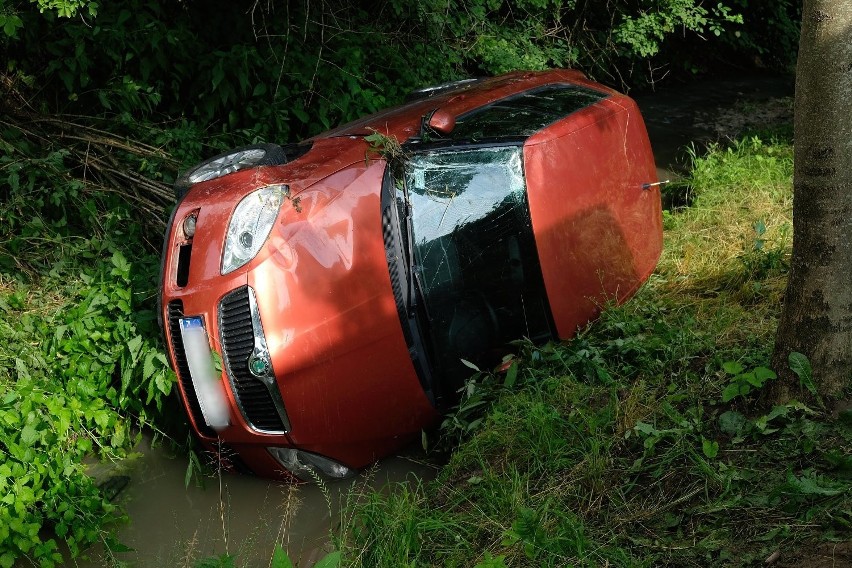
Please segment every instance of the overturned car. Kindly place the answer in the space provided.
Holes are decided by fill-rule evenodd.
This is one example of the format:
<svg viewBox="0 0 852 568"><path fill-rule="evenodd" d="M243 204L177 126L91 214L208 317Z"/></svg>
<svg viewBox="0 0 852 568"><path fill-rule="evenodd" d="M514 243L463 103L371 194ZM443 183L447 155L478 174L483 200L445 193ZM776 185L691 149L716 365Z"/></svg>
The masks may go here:
<svg viewBox="0 0 852 568"><path fill-rule="evenodd" d="M166 232L161 283L161 313L167 345L190 422L204 445L233 469L281 479L346 476L407 443L436 421L470 371L461 360L485 367L499 362L511 340L566 338L598 314L604 302L627 300L655 268L662 246L660 199L655 167L643 121L635 102L568 69L460 82L415 92L406 104L356 121L293 146L253 145L217 156L191 169L175 184L181 196Z"/></svg>

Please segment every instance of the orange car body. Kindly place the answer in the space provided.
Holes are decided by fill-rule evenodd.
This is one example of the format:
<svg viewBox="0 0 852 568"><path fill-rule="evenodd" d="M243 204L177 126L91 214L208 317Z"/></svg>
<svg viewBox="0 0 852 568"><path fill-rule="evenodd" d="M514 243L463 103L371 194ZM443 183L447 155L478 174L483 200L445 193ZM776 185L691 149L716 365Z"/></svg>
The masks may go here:
<svg viewBox="0 0 852 568"><path fill-rule="evenodd" d="M166 340L191 425L205 446L218 454L223 463L264 476L289 479L293 476L269 448L295 448L357 470L396 450L439 420L439 406L413 361L411 341L404 332L383 229L382 192L389 166L387 157L371 151L363 138L377 131L416 151L425 146L423 120L434 110L461 120L497 102L548 86L563 85L597 94L594 101L513 142L522 156L528 212L538 256L551 336L566 339L598 314L605 302L626 300L654 270L662 247L660 199L652 153L641 115L633 100L588 80L575 70L511 74L468 84L363 119L311 139L310 151L287 163L248 168L193 185L177 205L165 239L161 296ZM234 210L248 193L267 186L286 186L288 194L262 247L249 262L223 275L223 247ZM221 355L222 365L216 369L227 415L226 424L209 425L193 383L181 329L190 317L201 324L211 352ZM249 316L260 322L274 379L265 384L247 372L252 325ZM186 237L181 221L195 215L194 235ZM428 355L421 354L421 365L431 365ZM437 149L459 147L450 141Z"/></svg>

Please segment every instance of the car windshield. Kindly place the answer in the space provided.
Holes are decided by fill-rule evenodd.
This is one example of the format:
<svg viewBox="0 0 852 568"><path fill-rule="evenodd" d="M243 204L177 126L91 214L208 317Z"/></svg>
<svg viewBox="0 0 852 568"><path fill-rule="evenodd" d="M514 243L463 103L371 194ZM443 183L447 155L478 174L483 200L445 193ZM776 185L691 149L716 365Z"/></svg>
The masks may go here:
<svg viewBox="0 0 852 568"><path fill-rule="evenodd" d="M425 304L436 362L445 376L458 378L470 373L461 363L461 359L487 365L504 353L506 342L525 337L540 339L550 335L549 312L533 235L527 199L521 145L436 150L415 153L405 163L405 180L410 201L415 273Z"/></svg>

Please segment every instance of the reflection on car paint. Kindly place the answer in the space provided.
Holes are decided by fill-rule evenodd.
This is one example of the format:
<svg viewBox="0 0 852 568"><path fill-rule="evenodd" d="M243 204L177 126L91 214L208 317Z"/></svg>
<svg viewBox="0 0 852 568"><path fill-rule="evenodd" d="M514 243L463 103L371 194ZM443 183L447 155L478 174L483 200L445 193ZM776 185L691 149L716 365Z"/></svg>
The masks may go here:
<svg viewBox="0 0 852 568"><path fill-rule="evenodd" d="M454 140L476 141L512 137L528 137L549 125L606 97L603 93L582 87L562 84L543 87L500 100L457 118L455 128L449 137Z"/></svg>

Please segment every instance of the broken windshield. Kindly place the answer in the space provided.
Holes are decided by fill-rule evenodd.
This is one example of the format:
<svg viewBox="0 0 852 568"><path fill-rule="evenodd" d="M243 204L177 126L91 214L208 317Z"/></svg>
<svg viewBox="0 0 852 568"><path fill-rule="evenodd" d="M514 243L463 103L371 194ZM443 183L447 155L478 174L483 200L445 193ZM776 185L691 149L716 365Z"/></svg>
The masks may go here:
<svg viewBox="0 0 852 568"><path fill-rule="evenodd" d="M406 162L405 177L411 209L415 271L430 320L430 332L437 364L443 375L461 379L470 372L459 361L463 359L486 365L505 352L505 343L523 337L541 339L550 335L549 312L534 240L526 193L521 146L509 146L454 149L416 153Z"/></svg>

